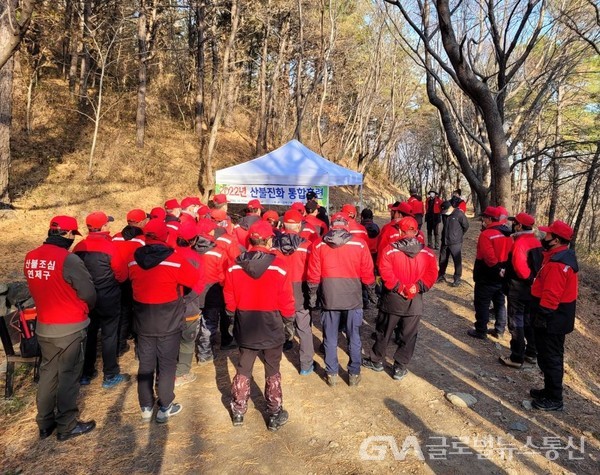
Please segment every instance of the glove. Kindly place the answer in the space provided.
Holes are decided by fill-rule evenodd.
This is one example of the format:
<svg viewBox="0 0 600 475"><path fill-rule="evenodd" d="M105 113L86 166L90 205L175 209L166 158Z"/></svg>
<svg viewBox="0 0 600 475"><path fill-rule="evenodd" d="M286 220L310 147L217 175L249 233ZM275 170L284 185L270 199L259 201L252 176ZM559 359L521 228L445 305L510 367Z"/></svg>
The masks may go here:
<svg viewBox="0 0 600 475"><path fill-rule="evenodd" d="M422 294L428 291L429 289L420 279L418 282L417 280L418 293L420 293Z"/></svg>
<svg viewBox="0 0 600 475"><path fill-rule="evenodd" d="M377 297L375 291L375 284L373 284L366 287L367 296L369 301L370 302L374 304L377 303Z"/></svg>
<svg viewBox="0 0 600 475"><path fill-rule="evenodd" d="M316 308L317 304L317 293L316 288L314 289L310 289L309 293L308 306L311 310L312 309Z"/></svg>

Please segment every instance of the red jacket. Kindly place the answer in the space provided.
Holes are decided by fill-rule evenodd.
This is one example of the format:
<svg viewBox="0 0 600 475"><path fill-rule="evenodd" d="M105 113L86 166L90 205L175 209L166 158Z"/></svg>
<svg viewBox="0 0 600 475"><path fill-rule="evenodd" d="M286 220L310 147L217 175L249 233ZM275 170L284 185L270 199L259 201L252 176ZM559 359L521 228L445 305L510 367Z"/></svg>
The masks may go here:
<svg viewBox="0 0 600 475"><path fill-rule="evenodd" d="M35 302L37 310L38 325L64 325L82 323L81 328L85 328L88 317L89 309L95 305L96 293L90 275L80 258L72 254L68 250L53 244L46 243L26 254L24 266L24 272L31 295ZM38 333L43 334L39 328Z"/></svg>
<svg viewBox="0 0 600 475"><path fill-rule="evenodd" d="M327 310L348 310L362 308L362 285L371 286L375 280L372 257L366 243L343 230L331 230L323 237L323 241L315 246L309 260L307 279L312 292L316 292L316 288L321 284L323 308Z"/></svg>
<svg viewBox="0 0 600 475"><path fill-rule="evenodd" d="M200 257L205 274L206 284L205 294L201 298L201 308L224 308L224 303L222 287L225 281L225 272L230 262L226 254L226 251L219 247L215 242L204 236L200 236L194 250Z"/></svg>
<svg viewBox="0 0 600 475"><path fill-rule="evenodd" d="M145 245L145 238L143 234L140 234L132 238L128 239L124 237L122 233L118 233L113 236L112 241L115 245L122 256L125 262L128 263L133 259L133 254L137 248Z"/></svg>
<svg viewBox="0 0 600 475"><path fill-rule="evenodd" d="M176 252L187 260L198 272L198 277L191 289L192 291L183 296L186 308L185 313L185 317L198 315L202 307L203 309L203 296L204 298L207 283L206 281L205 268L201 256L190 247L181 247L177 246Z"/></svg>
<svg viewBox="0 0 600 475"><path fill-rule="evenodd" d="M277 256L264 247L257 246L240 255L226 273L224 295L227 312L235 313L234 328L234 335L240 347L255 349L266 349L275 348L283 345L285 338L281 317L292 317L295 312L294 298L290 279L282 258Z"/></svg>
<svg viewBox="0 0 600 475"><path fill-rule="evenodd" d="M532 282L541 266L542 254L542 246L540 242L536 237L533 231L526 231L513 234L512 236L514 242L509 257L509 265L507 269L507 278L512 279L518 279L522 281Z"/></svg>
<svg viewBox="0 0 600 475"><path fill-rule="evenodd" d="M260 215L252 214L246 214L234 227L233 231L233 235L236 239L238 243L246 249L248 249L250 245L248 241L248 231L249 227L257 221L261 219Z"/></svg>
<svg viewBox="0 0 600 475"><path fill-rule="evenodd" d="M182 322L185 315L185 303L183 299L186 287L188 292L196 286L200 276L200 272L182 256L164 243L148 240L147 245L136 250L134 254L134 260L129 263L129 277L132 283L134 303L134 327L138 334L149 336L162 336L181 331Z"/></svg>
<svg viewBox="0 0 600 475"><path fill-rule="evenodd" d="M437 258L433 253L415 238L405 238L394 242L383 250L379 265L379 271L386 290L381 299L380 309L384 312L403 316L422 315L423 311L422 294L432 288L438 276ZM408 298L401 294L414 285L418 293L412 298Z"/></svg>
<svg viewBox="0 0 600 475"><path fill-rule="evenodd" d="M402 237L397 224L401 218L400 219L394 220L384 226L379 237L377 256L377 262L379 262L380 258L384 249L389 245L394 242L398 240ZM424 233L420 230L419 230L416 237L418 241L424 244L425 240Z"/></svg>
<svg viewBox="0 0 600 475"><path fill-rule="evenodd" d="M273 241L273 250L277 256L281 257L285 263L293 289L295 302L295 309L298 311L308 307L308 294L306 286L304 285L307 279L308 259L312 249L312 243L304 238L299 234L287 231L275 237Z"/></svg>
<svg viewBox="0 0 600 475"><path fill-rule="evenodd" d="M313 243L319 241L320 235L316 228L305 220L303 220L301 224L301 229L299 235L303 238Z"/></svg>
<svg viewBox="0 0 600 475"><path fill-rule="evenodd" d="M328 227L326 223L320 219L313 215L308 215L304 216L304 221L312 225L319 235L321 237L327 233L328 231Z"/></svg>
<svg viewBox="0 0 600 475"><path fill-rule="evenodd" d="M414 196L411 196L407 201L411 206L414 215L421 214L421 215L425 214L424 204L423 201L419 199Z"/></svg>
<svg viewBox="0 0 600 475"><path fill-rule="evenodd" d="M353 236L358 238L362 240L363 242L368 243L368 234L366 229L363 225L359 223L354 219L350 219L349 224L349 231Z"/></svg>
<svg viewBox="0 0 600 475"><path fill-rule="evenodd" d="M467 207L467 205L465 201L463 200L461 200L458 205L458 209L459 209L465 213L466 213Z"/></svg>
<svg viewBox="0 0 600 475"><path fill-rule="evenodd" d="M233 235L229 234L225 232L221 232L218 236L219 237L215 236L215 244L218 249L224 254L226 263L225 261L224 263L226 269L244 250L245 252L245 247L238 243L237 238ZM217 228L217 232L221 229Z"/></svg>
<svg viewBox="0 0 600 475"><path fill-rule="evenodd" d="M482 230L477 243L476 258L473 271L473 277L475 282L483 282L494 283L502 281L501 270L506 268L506 264L513 242L510 236L510 230L500 223L494 223Z"/></svg>
<svg viewBox="0 0 600 475"><path fill-rule="evenodd" d="M433 198L428 197L426 200L426 204L425 209L427 210L427 214L441 214L441 205L443 201L438 197L437 196Z"/></svg>
<svg viewBox="0 0 600 475"><path fill-rule="evenodd" d="M531 287L532 303L532 316L545 320L548 333L565 334L572 332L574 328L576 305L576 300L578 296L578 265L575 253L565 245L545 252L544 253L542 266Z"/></svg>

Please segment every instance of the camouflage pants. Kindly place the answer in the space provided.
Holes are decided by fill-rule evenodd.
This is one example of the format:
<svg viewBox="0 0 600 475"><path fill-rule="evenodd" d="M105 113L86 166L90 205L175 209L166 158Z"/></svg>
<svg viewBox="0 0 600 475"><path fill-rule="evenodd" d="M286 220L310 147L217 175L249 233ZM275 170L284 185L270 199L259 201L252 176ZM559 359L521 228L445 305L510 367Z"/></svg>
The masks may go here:
<svg viewBox="0 0 600 475"><path fill-rule="evenodd" d="M280 365L282 354L282 346L273 349L259 350L255 350L244 348L239 349L240 355L237 367L237 373L232 382L231 393L232 391L231 409L234 414L245 414L247 410L250 393L250 382L252 375L252 369L257 356L259 356L263 362L265 367L265 397L267 404L267 411L270 416L278 413L282 406L282 395Z"/></svg>

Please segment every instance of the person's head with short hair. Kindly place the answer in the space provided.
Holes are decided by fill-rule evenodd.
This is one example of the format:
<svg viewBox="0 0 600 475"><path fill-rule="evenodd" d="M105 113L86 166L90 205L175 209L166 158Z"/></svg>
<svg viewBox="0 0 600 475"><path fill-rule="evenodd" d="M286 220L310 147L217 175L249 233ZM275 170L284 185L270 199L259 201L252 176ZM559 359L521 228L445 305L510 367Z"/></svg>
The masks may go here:
<svg viewBox="0 0 600 475"><path fill-rule="evenodd" d="M373 220L373 212L372 210L368 208L363 208L365 209L361 210L361 221L364 221Z"/></svg>
<svg viewBox="0 0 600 475"><path fill-rule="evenodd" d="M166 213L172 215L176 217L179 217L181 213L181 206L177 199L170 199L164 202L164 208L166 212Z"/></svg>
<svg viewBox="0 0 600 475"><path fill-rule="evenodd" d="M318 212L319 204L315 201L308 201L305 205L305 211L307 215L311 215L315 216Z"/></svg>
<svg viewBox="0 0 600 475"><path fill-rule="evenodd" d="M312 190L310 190L306 192L306 199L307 201L316 200L317 198L317 194Z"/></svg>
<svg viewBox="0 0 600 475"><path fill-rule="evenodd" d="M301 225L303 217L299 211L295 209L290 209L284 214L283 218L283 222L285 230L289 232L295 233L299 233L301 229Z"/></svg>
<svg viewBox="0 0 600 475"><path fill-rule="evenodd" d="M272 238L274 234L273 227L267 222L262 220L258 220L249 227L248 232L248 238L250 243L252 247L259 246L265 247L267 248L271 248L272 242Z"/></svg>
<svg viewBox="0 0 600 475"><path fill-rule="evenodd" d="M264 208L261 203L259 199L253 199L248 202L247 206L247 210L248 214L261 216L259 215L261 215Z"/></svg>
<svg viewBox="0 0 600 475"><path fill-rule="evenodd" d="M104 212L100 211L96 211L89 214L86 218L86 224L89 232L109 232L109 223L114 221L114 218L105 214Z"/></svg>
<svg viewBox="0 0 600 475"><path fill-rule="evenodd" d="M395 214L397 211L396 207L397 208L400 204L400 201L395 201L394 203L390 204L388 204L388 209L390 212L390 217L391 219L395 219Z"/></svg>
<svg viewBox="0 0 600 475"><path fill-rule="evenodd" d="M418 194L418 189L415 187L411 187L409 191L410 195L413 196Z"/></svg>
<svg viewBox="0 0 600 475"><path fill-rule="evenodd" d="M453 195L450 200L452 207L457 208L460 203L461 199L460 197Z"/></svg>
<svg viewBox="0 0 600 475"><path fill-rule="evenodd" d="M461 198L462 196L462 191L459 187L458 189L456 189L452 192L452 196L455 196Z"/></svg>
<svg viewBox="0 0 600 475"><path fill-rule="evenodd" d="M141 209L133 209L128 212L126 217L127 223L130 226L141 228L146 224L148 220L150 215Z"/></svg>

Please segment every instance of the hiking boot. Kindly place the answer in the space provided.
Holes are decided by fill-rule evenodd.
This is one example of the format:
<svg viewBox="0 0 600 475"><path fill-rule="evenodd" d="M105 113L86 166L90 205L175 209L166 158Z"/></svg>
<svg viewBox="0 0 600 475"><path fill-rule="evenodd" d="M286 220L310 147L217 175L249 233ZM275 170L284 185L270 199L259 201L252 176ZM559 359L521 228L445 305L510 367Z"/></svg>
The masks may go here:
<svg viewBox="0 0 600 475"><path fill-rule="evenodd" d="M153 412L153 408L151 407L142 407L141 410L141 418L143 422L150 422L152 418Z"/></svg>
<svg viewBox="0 0 600 475"><path fill-rule="evenodd" d="M278 413L269 417L268 426L268 430L272 431L276 431L288 422L289 416L288 412L282 408L281 408Z"/></svg>
<svg viewBox="0 0 600 475"><path fill-rule="evenodd" d="M98 375L98 371L94 371L92 375L82 375L80 379L80 385L85 386L89 385L91 384L91 380L95 379Z"/></svg>
<svg viewBox="0 0 600 475"><path fill-rule="evenodd" d="M533 365L537 364L537 357L535 356L527 356L527 354L524 358L524 361L530 364L534 364Z"/></svg>
<svg viewBox="0 0 600 475"><path fill-rule="evenodd" d="M96 426L96 422L93 420L86 422L81 421L77 421L76 425L70 432L64 433L58 433L57 436L58 441L65 441L70 439L76 437L83 435L93 430Z"/></svg>
<svg viewBox="0 0 600 475"><path fill-rule="evenodd" d="M403 379L407 376L409 370L395 366L393 370L393 379L399 381Z"/></svg>
<svg viewBox="0 0 600 475"><path fill-rule="evenodd" d="M199 357L198 358L197 362L199 365L203 365L214 361L214 356L212 355L207 355L209 356Z"/></svg>
<svg viewBox="0 0 600 475"><path fill-rule="evenodd" d="M302 376L306 376L314 372L314 362L313 362L308 369L302 369L299 374Z"/></svg>
<svg viewBox="0 0 600 475"><path fill-rule="evenodd" d="M337 386L336 385L338 380L338 375L336 374L327 374L326 379L327 384L331 387Z"/></svg>
<svg viewBox="0 0 600 475"><path fill-rule="evenodd" d="M536 409L546 411L563 411L564 407L562 401L549 399L547 398L540 399L533 399L532 406Z"/></svg>
<svg viewBox="0 0 600 475"><path fill-rule="evenodd" d="M372 361L370 358L363 358L362 361L362 366L363 366L376 372L380 372L384 370L384 368L383 363L379 362Z"/></svg>
<svg viewBox="0 0 600 475"><path fill-rule="evenodd" d="M441 275L437 278L436 283L447 283L447 281L444 275Z"/></svg>
<svg viewBox="0 0 600 475"><path fill-rule="evenodd" d="M234 426L238 427L243 425L244 419L244 415L239 413L233 413L232 416L232 420L233 426Z"/></svg>
<svg viewBox="0 0 600 475"><path fill-rule="evenodd" d="M534 399L541 399L545 398L545 389L530 389L530 393L529 391L530 396Z"/></svg>
<svg viewBox="0 0 600 475"><path fill-rule="evenodd" d="M196 381L197 377L194 373L189 373L184 375L176 377L174 387L179 387L192 382Z"/></svg>
<svg viewBox="0 0 600 475"><path fill-rule="evenodd" d="M174 416L178 414L182 411L182 405L178 403L172 403L167 407L165 408L161 406L156 416L156 423L166 423L170 417Z"/></svg>
<svg viewBox="0 0 600 475"><path fill-rule="evenodd" d="M505 332L499 332L498 330L494 329L488 329L487 332L487 334L496 339L499 339L503 337L504 333Z"/></svg>
<svg viewBox="0 0 600 475"><path fill-rule="evenodd" d="M39 436L40 440L43 440L49 437L54 431L57 427L57 423L55 421L54 423L48 427L44 429L40 429L39 432Z"/></svg>
<svg viewBox="0 0 600 475"><path fill-rule="evenodd" d="M510 356L500 356L498 360L502 364L506 366L511 367L516 369L520 369L522 367L522 363L515 362L511 360Z"/></svg>
<svg viewBox="0 0 600 475"><path fill-rule="evenodd" d="M283 345L283 351L288 351L292 349L293 347L293 341L291 340L286 340Z"/></svg>
<svg viewBox="0 0 600 475"><path fill-rule="evenodd" d="M349 374L349 386L357 386L361 380L361 374L359 373L357 374Z"/></svg>
<svg viewBox="0 0 600 475"><path fill-rule="evenodd" d="M473 329L467 331L467 334L472 337L475 338L482 340L486 340L487 338L487 334L478 332L477 330Z"/></svg>
<svg viewBox="0 0 600 475"><path fill-rule="evenodd" d="M123 382L126 382L130 380L130 375L128 374L117 374L110 378L106 379L105 378L101 386L105 389L110 389L114 387Z"/></svg>
<svg viewBox="0 0 600 475"><path fill-rule="evenodd" d="M460 279L456 279L449 285L452 287L458 287L462 284L462 280L459 278Z"/></svg>

